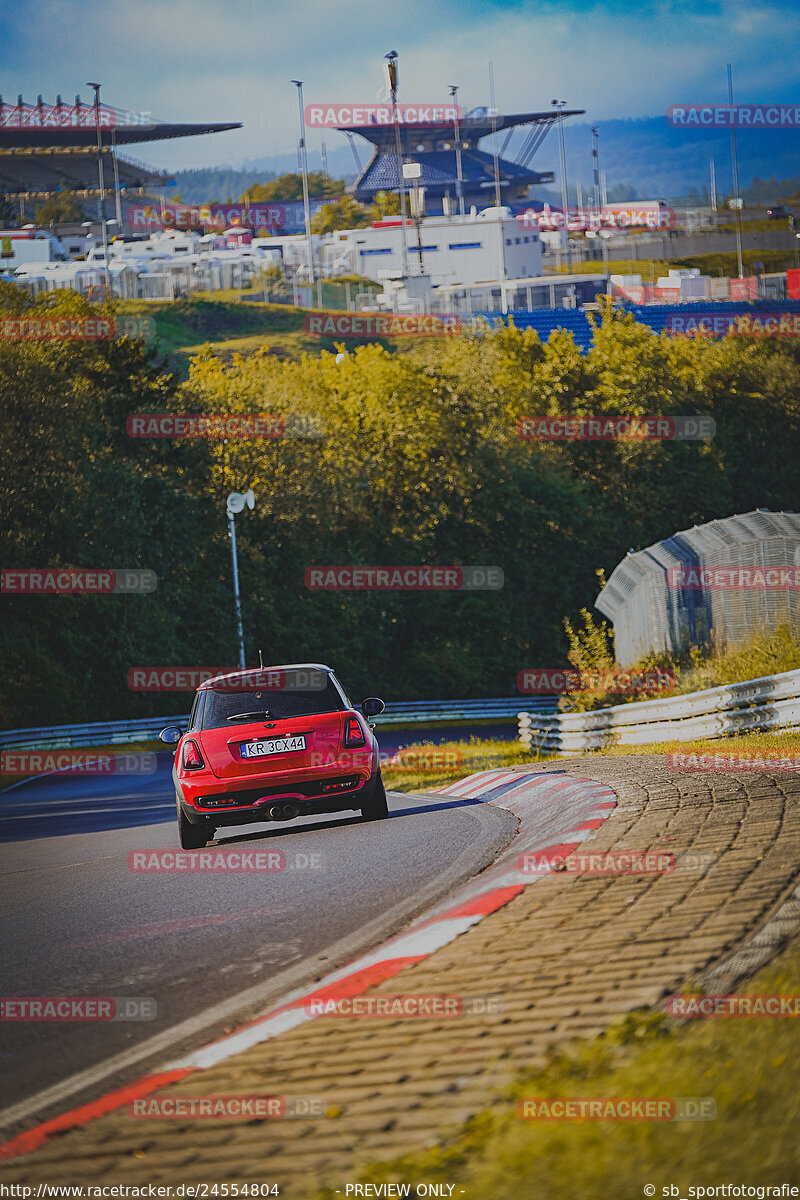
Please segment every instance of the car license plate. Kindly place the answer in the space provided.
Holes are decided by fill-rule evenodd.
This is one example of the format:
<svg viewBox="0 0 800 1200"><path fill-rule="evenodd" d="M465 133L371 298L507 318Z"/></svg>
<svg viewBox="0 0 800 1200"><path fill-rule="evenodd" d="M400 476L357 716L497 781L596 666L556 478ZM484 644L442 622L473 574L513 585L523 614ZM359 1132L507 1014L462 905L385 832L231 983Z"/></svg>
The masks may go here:
<svg viewBox="0 0 800 1200"><path fill-rule="evenodd" d="M241 744L241 751L242 757L248 759L264 757L285 753L305 750L306 743L304 734L284 737L272 738L268 740Z"/></svg>

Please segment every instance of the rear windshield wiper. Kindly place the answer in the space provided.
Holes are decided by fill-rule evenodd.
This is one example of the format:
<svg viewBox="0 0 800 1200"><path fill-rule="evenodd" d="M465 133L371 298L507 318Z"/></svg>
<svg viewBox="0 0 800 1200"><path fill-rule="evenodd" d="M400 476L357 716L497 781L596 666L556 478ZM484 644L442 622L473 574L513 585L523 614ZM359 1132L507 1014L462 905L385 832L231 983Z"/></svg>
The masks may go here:
<svg viewBox="0 0 800 1200"><path fill-rule="evenodd" d="M226 718L227 721L241 722L246 719L264 717L268 718L272 715L269 711L265 710L263 711L247 712L234 714Z"/></svg>

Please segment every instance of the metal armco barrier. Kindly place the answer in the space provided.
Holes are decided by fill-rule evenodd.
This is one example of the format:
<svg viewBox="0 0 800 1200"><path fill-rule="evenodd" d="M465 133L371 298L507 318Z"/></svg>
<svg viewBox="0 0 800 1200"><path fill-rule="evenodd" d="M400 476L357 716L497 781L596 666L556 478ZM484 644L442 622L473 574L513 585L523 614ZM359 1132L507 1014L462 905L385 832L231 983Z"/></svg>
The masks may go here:
<svg viewBox="0 0 800 1200"><path fill-rule="evenodd" d="M737 732L786 729L800 726L800 669L775 675L688 694L577 713L566 713L550 716L527 712L518 713L519 740L526 746L554 753L567 754L619 744L643 745L672 740L718 738Z"/></svg>
<svg viewBox="0 0 800 1200"><path fill-rule="evenodd" d="M185 727L188 721L188 713L178 715L140 718L121 721L11 730L0 733L0 750L28 748L57 749L92 746L121 745L153 740L162 729L170 725ZM385 712L372 720L378 725L391 726L512 722L519 716L519 698L480 700L407 702L387 704ZM554 711L557 701L556 696L537 697L536 706L539 712Z"/></svg>

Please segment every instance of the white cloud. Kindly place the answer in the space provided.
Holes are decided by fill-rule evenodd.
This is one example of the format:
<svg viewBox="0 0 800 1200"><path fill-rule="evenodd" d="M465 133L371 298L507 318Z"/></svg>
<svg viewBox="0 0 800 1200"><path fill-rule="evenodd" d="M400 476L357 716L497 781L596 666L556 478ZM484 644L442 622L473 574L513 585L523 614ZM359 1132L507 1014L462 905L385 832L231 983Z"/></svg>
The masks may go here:
<svg viewBox="0 0 800 1200"><path fill-rule="evenodd" d="M369 101L383 82L382 57L391 48L401 53L401 95L426 102L445 96L448 83L459 82L464 107L488 102L488 59L493 59L498 107L508 111L547 107L555 95L588 110L590 120L661 114L670 103L722 101L726 95L725 61L733 61L737 100L791 100L800 12L734 1L696 6L676 0L641 5L522 2L486 4L405 0L400 9L377 0L301 0L280 7L253 0L87 0L78 7L69 0L39 0L34 21L25 7L5 18L24 66L3 85L7 94L59 91L67 98L79 91L88 99L85 79L100 78L107 101L174 121L241 120L246 129L212 138L141 146L131 153L157 165L198 165L293 151L297 140L297 103L291 77L305 79L306 101ZM330 147L344 143L340 134L324 135ZM316 147L321 134L313 131L308 142Z"/></svg>

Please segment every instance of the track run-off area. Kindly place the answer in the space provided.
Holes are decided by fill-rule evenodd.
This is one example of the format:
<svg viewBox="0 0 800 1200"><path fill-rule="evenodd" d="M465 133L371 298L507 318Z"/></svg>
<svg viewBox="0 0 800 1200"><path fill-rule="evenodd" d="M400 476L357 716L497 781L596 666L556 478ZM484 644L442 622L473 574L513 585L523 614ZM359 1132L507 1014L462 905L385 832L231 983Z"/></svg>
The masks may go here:
<svg viewBox="0 0 800 1200"><path fill-rule="evenodd" d="M127 865L130 850L175 847L174 826L162 822L15 841L3 848L4 961L18 964L4 994L153 997L156 1020L105 1023L19 1022L5 1025L4 1063L18 1100L4 1114L7 1157L0 1180L114 1178L180 1181L190 1165L198 1176L217 1177L234 1154L249 1173L294 1183L302 1176L340 1181L357 1157L385 1157L413 1147L423 1130L452 1128L483 1104L487 1093L561 1042L603 1031L610 1020L635 1008L650 1007L710 970L729 987L769 958L796 927L800 781L792 774L670 772L661 755L620 758L586 758L483 773L436 794L390 794L390 820L363 824L355 816L220 832L211 849L281 849L286 867L277 873L134 872ZM297 1121L135 1120L128 1109L131 1095L159 1095L164 1089L187 1096L265 1093L324 1099L324 1115ZM465 1010L458 1019L351 1021L310 1014L309 997L422 993L494 1000ZM532 854L570 855L578 850L672 856L668 871L628 875L564 871L529 876L520 866ZM94 794L79 803L116 803ZM172 799L165 773L163 803ZM180 1137L203 1127L209 1135Z"/></svg>

